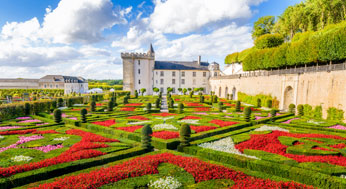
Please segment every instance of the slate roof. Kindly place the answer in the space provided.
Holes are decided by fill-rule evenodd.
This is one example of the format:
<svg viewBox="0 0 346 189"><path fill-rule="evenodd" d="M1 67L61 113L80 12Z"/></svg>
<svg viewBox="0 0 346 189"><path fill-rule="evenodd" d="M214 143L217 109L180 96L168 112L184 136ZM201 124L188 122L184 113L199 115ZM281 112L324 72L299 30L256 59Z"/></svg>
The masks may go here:
<svg viewBox="0 0 346 189"><path fill-rule="evenodd" d="M84 83L87 81L84 78L80 77L69 76L55 75L47 75L43 77L38 81L43 82L57 82L74 83Z"/></svg>
<svg viewBox="0 0 346 189"><path fill-rule="evenodd" d="M201 63L202 64L198 65L197 61L193 61L189 62L185 61L155 61L155 64L154 69L169 70L208 70L209 63L205 62L201 62Z"/></svg>

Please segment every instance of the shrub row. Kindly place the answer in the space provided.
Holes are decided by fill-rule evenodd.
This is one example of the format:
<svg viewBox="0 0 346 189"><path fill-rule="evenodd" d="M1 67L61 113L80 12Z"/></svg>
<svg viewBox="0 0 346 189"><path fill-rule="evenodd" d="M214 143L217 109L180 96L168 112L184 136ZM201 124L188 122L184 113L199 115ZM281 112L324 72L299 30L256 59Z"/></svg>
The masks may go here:
<svg viewBox="0 0 346 189"><path fill-rule="evenodd" d="M268 107L268 101L270 100L273 102L271 103L273 108L279 108L279 101L275 98L277 97L273 97L270 95L259 94L257 95L249 95L245 93L239 92L238 93L238 100L239 100L246 103L251 104L256 106L257 104L258 99L260 99L262 103L262 107L263 105L267 107Z"/></svg>

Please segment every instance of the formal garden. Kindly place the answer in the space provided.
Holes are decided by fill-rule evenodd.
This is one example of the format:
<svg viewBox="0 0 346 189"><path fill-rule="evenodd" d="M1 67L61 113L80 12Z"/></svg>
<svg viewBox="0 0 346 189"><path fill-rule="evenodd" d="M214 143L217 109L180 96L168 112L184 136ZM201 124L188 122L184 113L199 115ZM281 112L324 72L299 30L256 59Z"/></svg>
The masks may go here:
<svg viewBox="0 0 346 189"><path fill-rule="evenodd" d="M314 188L346 188L346 125L341 121L323 119L319 117L309 116L308 106L290 107L290 112L280 112L275 107L276 102L271 99L262 102L261 98L251 104L233 100L231 96L227 98L219 98L212 93L209 95L195 94L191 91L188 95L161 95L147 96L131 95L125 92L87 95L4 105L0 107L1 120L0 127L0 188L133 188ZM163 100L168 103L168 111L161 110Z"/></svg>

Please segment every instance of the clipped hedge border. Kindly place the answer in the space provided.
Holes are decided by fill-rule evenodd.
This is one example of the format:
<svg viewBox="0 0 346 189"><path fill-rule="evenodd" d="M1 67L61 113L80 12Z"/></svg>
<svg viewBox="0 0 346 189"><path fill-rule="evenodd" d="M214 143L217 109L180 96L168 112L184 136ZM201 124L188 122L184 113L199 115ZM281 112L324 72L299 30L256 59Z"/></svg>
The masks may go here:
<svg viewBox="0 0 346 189"><path fill-rule="evenodd" d="M325 174L310 170L306 170L301 168L291 166L263 160L255 160L251 159L241 156L233 154L226 153L203 148L196 146L190 146L182 149L184 153L185 153L205 158L210 160L228 164L239 167L248 169L253 171L257 171L293 180L302 183L322 188L346 188L346 180L341 178L330 176Z"/></svg>
<svg viewBox="0 0 346 189"><path fill-rule="evenodd" d="M9 188L22 186L30 183L48 179L66 174L72 172L92 167L106 164L115 161L139 155L145 154L147 151L139 147L135 147L137 148L132 148L124 151L111 153L106 155L93 158L79 160L50 166L34 170L16 174L10 177L4 178L0 178L0 188Z"/></svg>
<svg viewBox="0 0 346 189"><path fill-rule="evenodd" d="M89 123L85 124L84 123L80 125L82 126L81 127L88 129L92 131L102 132L119 137L137 141L140 142L141 140L141 135L136 133L132 133L124 131L113 129L115 128L109 128L101 126L90 124ZM219 128L214 130L210 130L199 134L195 134L191 136L191 141L192 141L217 135L225 133L236 130L242 129L251 126L251 123L240 123L236 125L228 127ZM177 149L177 147L180 143L179 139L178 138L174 139L168 139L168 140L156 138L152 138L152 144L155 148L160 149Z"/></svg>

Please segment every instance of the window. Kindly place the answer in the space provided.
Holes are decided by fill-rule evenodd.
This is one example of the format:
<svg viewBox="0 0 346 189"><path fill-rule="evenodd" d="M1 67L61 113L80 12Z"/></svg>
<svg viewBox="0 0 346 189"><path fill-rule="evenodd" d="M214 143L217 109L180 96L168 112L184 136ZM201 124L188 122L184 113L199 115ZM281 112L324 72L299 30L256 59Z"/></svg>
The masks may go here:
<svg viewBox="0 0 346 189"><path fill-rule="evenodd" d="M175 93L175 88L172 88L172 92Z"/></svg>
<svg viewBox="0 0 346 189"><path fill-rule="evenodd" d="M203 93L206 93L206 88L203 88Z"/></svg>
<svg viewBox="0 0 346 189"><path fill-rule="evenodd" d="M58 88L58 85L56 85L56 88Z"/></svg>
<svg viewBox="0 0 346 189"><path fill-rule="evenodd" d="M194 78L193 80L193 85L197 84L196 83L196 80Z"/></svg>
<svg viewBox="0 0 346 189"><path fill-rule="evenodd" d="M45 83L44 88L47 88L47 85Z"/></svg>
<svg viewBox="0 0 346 189"><path fill-rule="evenodd" d="M160 76L164 76L164 72L162 71L160 71Z"/></svg>
<svg viewBox="0 0 346 189"><path fill-rule="evenodd" d="M196 77L196 72L193 72L193 77Z"/></svg>
<svg viewBox="0 0 346 189"><path fill-rule="evenodd" d="M182 77L185 77L185 72L183 71L182 73Z"/></svg>
<svg viewBox="0 0 346 189"><path fill-rule="evenodd" d="M203 72L203 77L206 77L206 72Z"/></svg>
<svg viewBox="0 0 346 189"><path fill-rule="evenodd" d="M162 92L164 92L164 88L161 87L160 90L160 92L164 93Z"/></svg>
<svg viewBox="0 0 346 189"><path fill-rule="evenodd" d="M138 64L140 67L140 60L138 60Z"/></svg>
<svg viewBox="0 0 346 189"><path fill-rule="evenodd" d="M175 79L172 79L172 84L175 84Z"/></svg>
<svg viewBox="0 0 346 189"><path fill-rule="evenodd" d="M184 84L185 84L185 79L182 79L181 83Z"/></svg>
<svg viewBox="0 0 346 189"><path fill-rule="evenodd" d="M176 74L175 73L177 72L173 71L172 74L172 75L174 78Z"/></svg>
<svg viewBox="0 0 346 189"><path fill-rule="evenodd" d="M158 80L156 80L156 84L158 84Z"/></svg>
<svg viewBox="0 0 346 189"><path fill-rule="evenodd" d="M141 84L141 82L142 81L138 80L138 84Z"/></svg>
<svg viewBox="0 0 346 189"><path fill-rule="evenodd" d="M156 70L156 75L158 75L158 72Z"/></svg>
<svg viewBox="0 0 346 189"><path fill-rule="evenodd" d="M160 84L164 84L164 79L160 79Z"/></svg>
<svg viewBox="0 0 346 189"><path fill-rule="evenodd" d="M50 84L50 88L53 88L52 84Z"/></svg>
<svg viewBox="0 0 346 189"><path fill-rule="evenodd" d="M138 69L138 74L140 74L140 69Z"/></svg>
<svg viewBox="0 0 346 189"><path fill-rule="evenodd" d="M214 76L217 76L217 72L214 72Z"/></svg>

